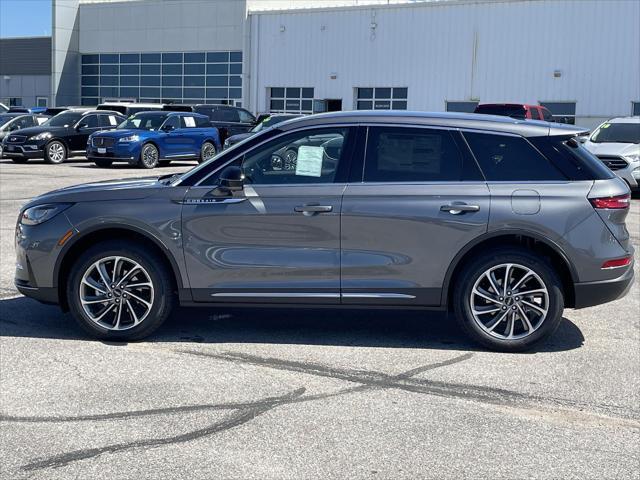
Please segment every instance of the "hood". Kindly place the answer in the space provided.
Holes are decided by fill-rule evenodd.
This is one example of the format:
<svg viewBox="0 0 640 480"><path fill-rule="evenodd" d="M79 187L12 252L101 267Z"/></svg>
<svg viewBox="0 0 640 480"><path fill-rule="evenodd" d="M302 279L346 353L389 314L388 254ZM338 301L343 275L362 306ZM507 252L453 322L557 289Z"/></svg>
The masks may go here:
<svg viewBox="0 0 640 480"><path fill-rule="evenodd" d="M239 142L254 135L254 133L250 132L252 133L245 133L233 135L227 138L228 139L230 144L234 144Z"/></svg>
<svg viewBox="0 0 640 480"><path fill-rule="evenodd" d="M146 178L112 180L82 184L63 188L49 192L34 198L22 208L27 208L34 205L57 202L66 202L75 203L79 202L132 199L136 199L145 198L153 194L158 189L167 187L162 183L158 182L158 177L144 177Z"/></svg>
<svg viewBox="0 0 640 480"><path fill-rule="evenodd" d="M624 143L595 143L588 141L584 145L586 149L595 155L601 155L622 156L640 153L640 144Z"/></svg>
<svg viewBox="0 0 640 480"><path fill-rule="evenodd" d="M101 137L115 138L116 139L125 137L133 135L146 136L144 135L150 132L145 130L125 129L113 129L109 130L103 130L99 131L91 136L95 136L99 135Z"/></svg>
<svg viewBox="0 0 640 480"><path fill-rule="evenodd" d="M57 127L37 126L22 129L11 132L11 135L16 135L25 136L28 138L39 134L45 132L50 132L54 134L58 132L62 132L70 129L67 127Z"/></svg>

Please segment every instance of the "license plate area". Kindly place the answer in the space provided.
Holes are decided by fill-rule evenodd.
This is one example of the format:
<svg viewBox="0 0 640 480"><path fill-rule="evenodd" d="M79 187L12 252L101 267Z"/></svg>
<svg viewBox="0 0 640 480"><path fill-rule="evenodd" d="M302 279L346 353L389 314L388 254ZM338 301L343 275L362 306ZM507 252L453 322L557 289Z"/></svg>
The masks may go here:
<svg viewBox="0 0 640 480"><path fill-rule="evenodd" d="M103 147L99 147L98 149L97 147L97 152L100 154L106 154L107 149Z"/></svg>

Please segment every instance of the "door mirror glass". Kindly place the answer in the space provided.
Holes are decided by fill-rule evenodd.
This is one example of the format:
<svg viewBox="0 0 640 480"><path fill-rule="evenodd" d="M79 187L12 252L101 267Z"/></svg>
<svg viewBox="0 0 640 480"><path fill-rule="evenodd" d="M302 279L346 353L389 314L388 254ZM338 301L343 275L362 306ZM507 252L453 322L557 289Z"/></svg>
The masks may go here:
<svg viewBox="0 0 640 480"><path fill-rule="evenodd" d="M242 190L244 185L245 176L241 168L237 166L227 166L220 174L218 181L219 189L224 192L229 193Z"/></svg>

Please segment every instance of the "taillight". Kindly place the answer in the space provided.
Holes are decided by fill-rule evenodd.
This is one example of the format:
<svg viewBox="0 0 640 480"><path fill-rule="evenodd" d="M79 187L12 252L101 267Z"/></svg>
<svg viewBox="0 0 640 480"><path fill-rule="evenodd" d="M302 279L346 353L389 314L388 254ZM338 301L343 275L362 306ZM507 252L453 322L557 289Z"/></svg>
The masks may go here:
<svg viewBox="0 0 640 480"><path fill-rule="evenodd" d="M594 208L601 209L625 209L630 207L630 195L628 194L623 195L610 197L593 198L589 199Z"/></svg>
<svg viewBox="0 0 640 480"><path fill-rule="evenodd" d="M603 263L601 269L606 269L617 268L626 266L630 264L632 260L632 256L628 256L626 257L617 259L609 260Z"/></svg>

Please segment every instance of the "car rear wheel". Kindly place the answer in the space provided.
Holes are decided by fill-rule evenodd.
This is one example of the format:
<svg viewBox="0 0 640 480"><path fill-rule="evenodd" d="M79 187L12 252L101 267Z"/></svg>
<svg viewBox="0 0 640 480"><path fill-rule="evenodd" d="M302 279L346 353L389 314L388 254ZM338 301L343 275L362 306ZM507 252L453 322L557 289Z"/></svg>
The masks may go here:
<svg viewBox="0 0 640 480"><path fill-rule="evenodd" d="M171 273L160 258L148 249L129 241L113 241L100 243L87 250L72 267L67 286L67 297L69 306L74 318L82 328L95 338L117 340L136 340L148 336L160 326L169 315L175 302L173 282Z"/></svg>
<svg viewBox="0 0 640 480"><path fill-rule="evenodd" d="M454 293L453 304L456 317L464 331L475 341L494 350L515 352L526 350L555 331L561 321L564 305L562 285L553 269L544 259L524 250L514 249L486 251L482 256L465 266L458 280Z"/></svg>
<svg viewBox="0 0 640 480"><path fill-rule="evenodd" d="M49 143L45 146L45 162L52 164L60 164L64 162L67 157L67 153L66 148L61 142L56 140Z"/></svg>
<svg viewBox="0 0 640 480"><path fill-rule="evenodd" d="M140 154L140 158L137 164L142 167L147 169L151 169L156 168L159 164L159 154L158 150L155 145L149 143L143 146Z"/></svg>
<svg viewBox="0 0 640 480"><path fill-rule="evenodd" d="M95 163L98 167L105 168L111 167L112 163L112 161L111 160L103 159L97 159L96 158Z"/></svg>
<svg viewBox="0 0 640 480"><path fill-rule="evenodd" d="M203 163L213 158L217 154L215 145L210 142L204 142L201 149L199 163Z"/></svg>

